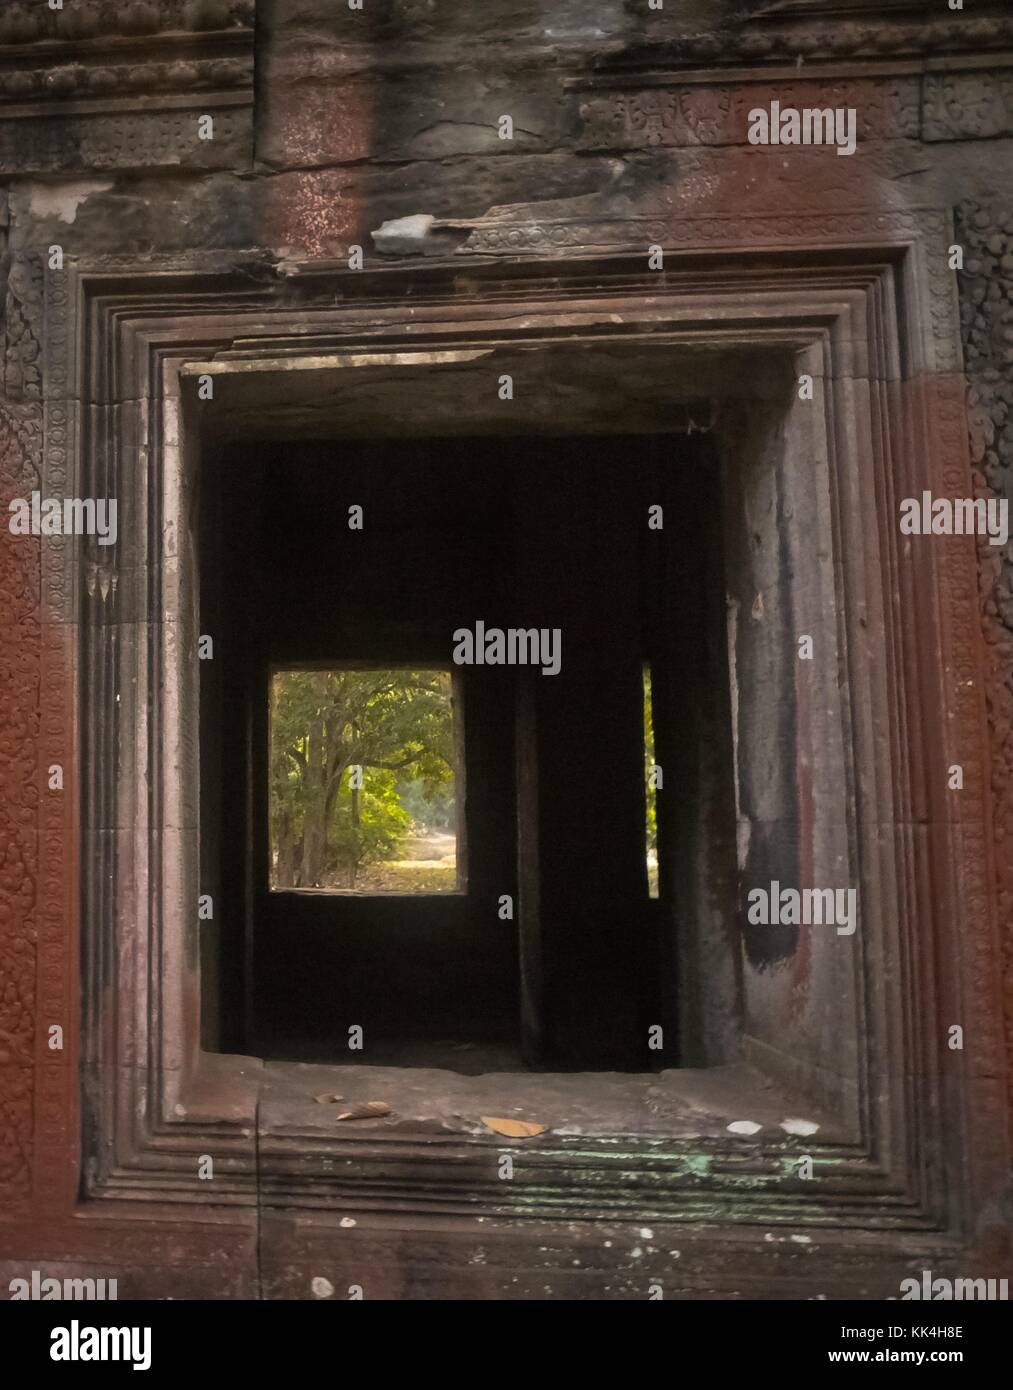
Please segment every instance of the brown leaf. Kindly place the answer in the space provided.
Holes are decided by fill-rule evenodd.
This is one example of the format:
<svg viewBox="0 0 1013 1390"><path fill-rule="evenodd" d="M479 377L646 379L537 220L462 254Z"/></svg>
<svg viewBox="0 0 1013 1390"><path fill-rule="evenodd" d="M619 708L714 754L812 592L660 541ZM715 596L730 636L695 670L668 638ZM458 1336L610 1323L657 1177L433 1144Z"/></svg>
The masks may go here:
<svg viewBox="0 0 1013 1390"><path fill-rule="evenodd" d="M545 1132L546 1126L537 1123L507 1118L480 1116L481 1122L496 1133L513 1138L523 1138L532 1137Z"/></svg>
<svg viewBox="0 0 1013 1390"><path fill-rule="evenodd" d="M384 1101L369 1101L364 1104L360 1103L355 1104L348 1110L342 1112L336 1117L338 1121L352 1120L366 1118L375 1118L392 1113L389 1106Z"/></svg>

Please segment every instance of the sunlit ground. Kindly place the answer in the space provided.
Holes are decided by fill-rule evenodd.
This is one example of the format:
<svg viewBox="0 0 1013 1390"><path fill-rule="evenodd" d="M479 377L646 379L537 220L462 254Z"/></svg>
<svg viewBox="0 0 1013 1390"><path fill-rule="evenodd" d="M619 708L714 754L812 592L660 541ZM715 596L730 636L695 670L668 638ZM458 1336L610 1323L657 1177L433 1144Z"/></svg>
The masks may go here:
<svg viewBox="0 0 1013 1390"><path fill-rule="evenodd" d="M409 835L400 850L401 858L384 863L371 864L360 870L356 878L356 892L444 892L457 890L456 855L456 836L450 831L430 830Z"/></svg>

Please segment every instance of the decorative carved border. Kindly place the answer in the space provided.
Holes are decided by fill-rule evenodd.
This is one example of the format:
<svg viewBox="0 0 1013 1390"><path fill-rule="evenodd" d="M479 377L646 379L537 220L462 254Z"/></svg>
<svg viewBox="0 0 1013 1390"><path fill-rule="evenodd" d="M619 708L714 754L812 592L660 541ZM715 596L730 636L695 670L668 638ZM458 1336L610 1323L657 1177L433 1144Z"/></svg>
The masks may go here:
<svg viewBox="0 0 1013 1390"><path fill-rule="evenodd" d="M685 148L748 144L749 112L775 92L782 106L854 109L857 114L857 137L862 146L877 140L923 140L931 142L999 137L1013 131L1013 67L1008 56L990 55L988 68L876 74L822 71L816 76L774 75L760 67L735 74L735 82L722 82L715 72L683 74L670 70L661 73L575 79L570 85L582 96L580 145L587 149Z"/></svg>
<svg viewBox="0 0 1013 1390"><path fill-rule="evenodd" d="M55 13L42 3L7 6L0 15L0 174L163 167L209 169L249 166L253 151L254 4L225 0L138 0L126 5L106 4L104 0L76 0ZM214 139L198 140L198 115L214 117Z"/></svg>
<svg viewBox="0 0 1013 1390"><path fill-rule="evenodd" d="M744 18L735 28L669 37L666 12L658 11L644 31L642 43L601 64L603 74L646 67L677 69L727 64L774 65L862 60L892 63L938 54L944 57L1013 46L1013 22L998 4L988 6L992 13L951 14L944 10L928 19L922 5L915 3L905 6L868 6L866 13L857 8L852 19L843 17L834 5L831 16L818 4L802 6L768 6L763 14Z"/></svg>
<svg viewBox="0 0 1013 1390"><path fill-rule="evenodd" d="M762 14L722 14L720 28L702 28L686 33L686 12L672 4L653 12L644 4L628 4L608 36L592 30L567 35L567 54L586 57L593 74L576 79L577 85L603 86L660 71L711 81L723 70L735 70L738 81L744 68L761 77L777 71L790 77L792 69L824 67L865 71L916 70L931 63L973 61L973 56L1013 47L1013 24L1000 0L975 0L975 11L956 14L945 8L929 19L920 0L903 8L871 3L843 17L837 5L790 10L782 4L768 5ZM332 22L332 34L340 33L345 50L306 44L303 34L282 35L292 72L314 81L331 81L367 53L370 69L389 72L431 63L434 51L450 45L459 59L497 47L497 36L479 23L443 17L431 0L399 0L374 17L372 40L360 40L348 26L342 27L340 13ZM505 68L521 62L555 63L558 51L539 25L520 23L499 50Z"/></svg>
<svg viewBox="0 0 1013 1390"><path fill-rule="evenodd" d="M960 372L959 312L954 277L947 260L952 218L939 209L794 212L778 215L720 213L697 217L671 216L660 210L654 217L597 219L593 217L532 219L522 204L517 210L493 209L475 225L459 254L510 257L550 257L576 247L585 252L640 249L655 245L687 252L700 248L729 251L746 247L753 251L787 248L901 247L910 249L921 317L909 343L912 371Z"/></svg>
<svg viewBox="0 0 1013 1390"><path fill-rule="evenodd" d="M42 687L41 652L43 640L39 551L17 545L6 526L0 527L0 687L5 692L0 713L0 1194L16 1210L31 1198L36 1144L36 1081L38 994L38 920L40 896L39 757ZM39 364L41 321L41 269L37 264L15 263L6 282L6 336L0 416L0 504L6 517L10 500L40 486L43 475L43 428Z"/></svg>
<svg viewBox="0 0 1013 1390"><path fill-rule="evenodd" d="M745 82L739 74L735 83L689 81L674 74L659 75L653 82L609 80L592 78L575 83L576 89L586 93L580 109L583 124L580 141L582 149L715 146L747 143L750 110L766 100L772 80L769 74L759 69ZM777 81L776 93L783 106L853 108L857 111L857 139L919 139L922 97L917 75L792 78Z"/></svg>
<svg viewBox="0 0 1013 1390"><path fill-rule="evenodd" d="M194 53L170 51L159 60L135 62L131 53L118 50L101 61L84 62L78 49L64 62L48 53L38 67L23 63L0 66L0 114L6 104L37 108L36 115L59 109L64 102L90 101L107 104L122 96L150 98L151 94L164 92L176 95L204 90L220 90L251 85L253 56L249 49L249 36L241 34L221 44L222 53L207 56L207 44L194 45Z"/></svg>
<svg viewBox="0 0 1013 1390"><path fill-rule="evenodd" d="M129 40L135 37L145 43L162 34L195 34L253 27L257 0L126 0L123 4L111 5L105 0L76 0L55 11L32 0L12 0L0 15L0 46L18 47L40 43L55 45L108 39Z"/></svg>

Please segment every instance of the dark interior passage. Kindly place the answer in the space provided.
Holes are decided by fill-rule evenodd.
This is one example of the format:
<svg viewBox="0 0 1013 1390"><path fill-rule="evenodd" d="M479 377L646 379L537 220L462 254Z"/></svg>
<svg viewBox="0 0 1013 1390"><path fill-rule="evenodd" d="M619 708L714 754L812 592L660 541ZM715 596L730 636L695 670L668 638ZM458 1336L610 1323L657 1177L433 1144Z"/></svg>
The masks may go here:
<svg viewBox="0 0 1013 1390"><path fill-rule="evenodd" d="M203 939L205 1045L266 1056L479 1069L531 1066L645 1068L678 1064L679 936L692 912L692 856L702 830L694 809L702 799L695 751L726 707L722 662L718 474L706 444L676 436L364 441L234 448L206 461L201 489L202 631L215 634L215 659L202 674L202 887L220 906ZM396 895L269 890L267 803L268 685L276 667L357 664L453 668L460 755L457 783L460 887L455 893ZM454 632L543 629L560 654L558 674L542 674L541 664L453 664ZM658 798L659 898L649 897L645 852L643 663L654 678L656 759L671 762ZM648 1028L662 1022L668 1040L662 1053L648 1050ZM363 1029L364 1049L348 1052L349 1028ZM362 507L362 530L349 528L349 508ZM648 525L652 507L662 507L660 530Z"/></svg>

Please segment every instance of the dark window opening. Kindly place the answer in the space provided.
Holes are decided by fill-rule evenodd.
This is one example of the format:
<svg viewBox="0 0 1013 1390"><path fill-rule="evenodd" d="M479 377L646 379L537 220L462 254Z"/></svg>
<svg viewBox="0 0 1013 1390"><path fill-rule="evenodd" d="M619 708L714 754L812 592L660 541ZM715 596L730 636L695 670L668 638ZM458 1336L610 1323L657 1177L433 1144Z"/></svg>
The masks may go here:
<svg viewBox="0 0 1013 1390"><path fill-rule="evenodd" d="M205 462L201 487L201 630L215 634L215 660L201 671L202 891L214 893L216 913L201 938L204 1046L272 1058L450 1068L456 1071L602 1069L646 1070L677 1065L687 1010L681 962L707 863L700 804L733 820L729 757L712 732L725 718L718 469L707 446L679 436L372 441L232 448ZM537 659L533 636L457 663L454 633L480 630L541 634L558 643L559 664ZM660 1024L667 1042L661 1053L648 1044Z"/></svg>

